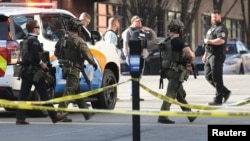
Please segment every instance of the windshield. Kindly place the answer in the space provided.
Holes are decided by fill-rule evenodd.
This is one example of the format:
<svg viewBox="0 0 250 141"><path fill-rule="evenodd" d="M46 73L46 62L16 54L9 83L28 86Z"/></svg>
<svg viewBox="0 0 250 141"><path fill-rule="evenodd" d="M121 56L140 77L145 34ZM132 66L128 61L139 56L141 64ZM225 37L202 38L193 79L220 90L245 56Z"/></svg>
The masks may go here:
<svg viewBox="0 0 250 141"><path fill-rule="evenodd" d="M8 17L6 17L2 15L0 15L0 34L1 32L0 36L0 40L7 40L8 39L9 29L8 21Z"/></svg>
<svg viewBox="0 0 250 141"><path fill-rule="evenodd" d="M227 55L228 54L237 54L237 51L236 44L227 44L225 50Z"/></svg>

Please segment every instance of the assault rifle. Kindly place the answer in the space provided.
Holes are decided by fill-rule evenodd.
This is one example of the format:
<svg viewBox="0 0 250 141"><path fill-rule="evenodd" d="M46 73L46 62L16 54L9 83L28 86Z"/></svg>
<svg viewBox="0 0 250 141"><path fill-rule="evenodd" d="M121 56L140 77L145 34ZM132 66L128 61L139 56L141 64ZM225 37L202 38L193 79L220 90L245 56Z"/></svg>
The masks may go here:
<svg viewBox="0 0 250 141"><path fill-rule="evenodd" d="M56 83L56 68L52 66L54 65L52 65L50 59L50 55L49 51L44 51L43 54L44 62L48 65L46 66L50 69L47 71L47 77L45 77L49 79L47 80L51 80L49 81L51 86L54 88ZM48 76L52 76L53 79L50 79L52 78Z"/></svg>
<svg viewBox="0 0 250 141"><path fill-rule="evenodd" d="M194 77L196 79L198 74L197 69L196 71L195 67L193 63L191 65Z"/></svg>
<svg viewBox="0 0 250 141"><path fill-rule="evenodd" d="M89 90L92 90L92 87L90 79L89 79L84 70L84 68L86 68L85 64L84 66L85 67L81 69L82 74L89 88Z"/></svg>

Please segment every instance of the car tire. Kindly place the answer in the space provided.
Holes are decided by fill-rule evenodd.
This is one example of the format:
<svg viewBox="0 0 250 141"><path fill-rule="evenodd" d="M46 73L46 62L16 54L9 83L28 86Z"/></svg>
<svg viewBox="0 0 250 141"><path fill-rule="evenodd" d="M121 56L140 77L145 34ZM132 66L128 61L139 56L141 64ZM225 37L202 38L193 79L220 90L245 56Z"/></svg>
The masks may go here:
<svg viewBox="0 0 250 141"><path fill-rule="evenodd" d="M242 74L243 76L244 72L244 67L242 62L240 66L239 74Z"/></svg>
<svg viewBox="0 0 250 141"><path fill-rule="evenodd" d="M99 94L98 94L93 97L97 98L97 101L92 101L91 103L93 108L100 109L114 109L116 104L117 98L117 87L114 87L110 89L104 91ZM117 82L116 78L114 74L110 69L106 69L104 72L104 75L102 83L102 87L105 87L111 85L118 83Z"/></svg>

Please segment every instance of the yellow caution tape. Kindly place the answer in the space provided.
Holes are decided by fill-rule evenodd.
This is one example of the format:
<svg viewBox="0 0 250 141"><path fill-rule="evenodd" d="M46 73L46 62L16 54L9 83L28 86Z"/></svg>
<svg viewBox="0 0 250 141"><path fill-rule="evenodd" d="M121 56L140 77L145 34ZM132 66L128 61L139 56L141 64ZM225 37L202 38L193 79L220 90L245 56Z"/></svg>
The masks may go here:
<svg viewBox="0 0 250 141"><path fill-rule="evenodd" d="M0 100L0 106L2 106L8 108L24 109L29 110L44 110L72 112L91 112L102 113L117 114L136 115L156 116L175 116L196 117L194 116L203 117L250 117L250 112L225 112L221 111L207 112L186 112L166 111L152 111L126 110L117 110L119 109L113 110L109 110L95 109L89 110L91 109L86 109L66 108L57 108L45 106L32 105L25 103L16 103L10 102L7 100Z"/></svg>
<svg viewBox="0 0 250 141"><path fill-rule="evenodd" d="M59 103L61 102L74 100L84 98L101 92L118 86L132 80L139 81L139 79L137 79L133 78L126 81L108 86L94 90L75 95L70 95L45 101L11 101L0 99L0 106L7 108L17 109L36 110L53 110L57 111L76 112L95 112L104 113L119 114L140 115L173 116L188 116L193 117L191 116L212 117L249 117L250 113L248 112L226 112L220 111L216 112L186 112L164 111L149 111L127 110L111 110L91 109L93 110L87 109L65 108L57 108L45 106L41 106L44 104L48 104ZM141 87L152 95L169 102L183 107L187 107L192 109L211 110L215 110L221 108L226 106L207 106L194 104L184 104L177 101L167 96L165 96L154 91L142 84L140 84ZM228 105L227 106L241 106L250 103L250 98L245 98L247 99L244 99Z"/></svg>
<svg viewBox="0 0 250 141"><path fill-rule="evenodd" d="M98 94L109 89L116 87L119 85L126 83L132 80L130 79L129 79L126 81L115 84L104 87L94 90L88 91L83 93L77 94L69 94L69 95L57 98L48 100L49 101L9 101L12 102L20 103L33 104L41 104L39 105L47 104L62 103L60 102L71 101L73 100L85 98L93 95Z"/></svg>
<svg viewBox="0 0 250 141"><path fill-rule="evenodd" d="M144 90L148 92L154 96L170 103L172 103L180 106L189 108L193 109L208 110L215 110L221 108L221 106L208 106L193 104L184 104L179 102L174 99L167 96L165 96L154 91L145 86L146 85L141 84L140 85Z"/></svg>
<svg viewBox="0 0 250 141"><path fill-rule="evenodd" d="M250 97L247 98L240 101L234 103L221 106L209 106L193 104L184 104L177 101L176 100L158 93L150 89L144 85L142 84L139 85L144 89L144 90L148 92L154 96L170 103L172 103L180 106L189 108L193 109L208 110L216 110L224 107L233 106L242 106L250 103Z"/></svg>

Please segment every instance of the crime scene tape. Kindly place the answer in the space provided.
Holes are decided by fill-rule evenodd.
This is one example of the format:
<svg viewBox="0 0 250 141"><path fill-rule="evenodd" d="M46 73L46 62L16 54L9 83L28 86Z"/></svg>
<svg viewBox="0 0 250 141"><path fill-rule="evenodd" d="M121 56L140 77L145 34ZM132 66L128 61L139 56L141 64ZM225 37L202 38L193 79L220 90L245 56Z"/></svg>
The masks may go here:
<svg viewBox="0 0 250 141"><path fill-rule="evenodd" d="M47 101L8 101L11 102L18 103L35 104L39 105L48 104L52 104L64 102L68 101L72 101L73 100L85 98L93 95L98 94L103 91L116 87L119 85L126 83L132 80L130 79L126 80L126 81L115 84L114 84L107 86L94 90L88 91L83 93L77 94L69 94L69 95L57 98L51 99Z"/></svg>
<svg viewBox="0 0 250 141"><path fill-rule="evenodd" d="M188 112L164 111L156 111L128 110L121 110L117 109L113 110L93 109L86 109L66 108L58 108L50 107L46 106L32 105L25 103L16 103L10 102L7 100L0 100L0 106L11 108L21 109L32 110L51 110L56 111L75 112L89 112L104 113L115 114L132 115L136 115L155 116L185 116L192 117L196 116L203 117L250 117L250 112L225 112L221 111L209 112Z"/></svg>
<svg viewBox="0 0 250 141"><path fill-rule="evenodd" d="M191 112L193 111L188 112L182 111L178 112L174 111L152 111L146 110L148 111L142 110L121 110L117 109L113 110L99 109L87 109L65 108L59 108L44 106L41 105L45 104L58 103L62 102L67 101L84 98L88 96L93 95L117 86L125 83L131 81L131 79L127 79L129 80L119 83L115 84L98 89L75 95L64 96L64 97L53 99L46 101L12 101L4 100L0 99L0 107L11 108L16 109L37 110L52 110L56 111L75 112L90 112L103 113L118 114L135 115L168 116L186 116L193 117L191 116L210 117L248 117L250 116L250 112L225 112L221 111L209 112ZM208 106L192 104L185 104L178 102L171 98L163 95L151 90L141 83L140 86L151 94L159 98L181 106L190 108L194 109L211 110L215 110L221 108L221 106ZM247 98L240 101L239 101L229 105L232 106L238 106L248 104L250 100L250 98ZM132 78L134 79L132 80L139 81L139 79Z"/></svg>
<svg viewBox="0 0 250 141"><path fill-rule="evenodd" d="M208 110L215 110L220 109L224 107L233 106L242 106L250 103L250 97L244 99L234 103L221 106L209 106L194 104L184 104L177 101L176 100L158 93L150 89L144 85L140 83L140 87L141 87L146 91L153 95L154 96L170 103L172 103L180 106L189 108L193 109Z"/></svg>

